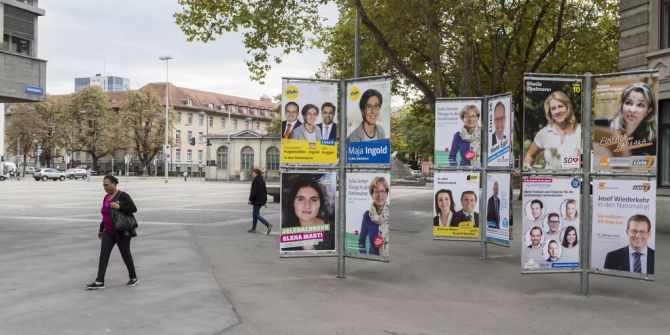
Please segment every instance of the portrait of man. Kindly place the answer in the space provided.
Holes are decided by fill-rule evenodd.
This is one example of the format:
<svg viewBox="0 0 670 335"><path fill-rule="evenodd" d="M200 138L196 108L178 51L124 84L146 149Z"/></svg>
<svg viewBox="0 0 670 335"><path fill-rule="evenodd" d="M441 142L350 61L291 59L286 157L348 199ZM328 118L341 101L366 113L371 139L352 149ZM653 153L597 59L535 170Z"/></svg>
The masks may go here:
<svg viewBox="0 0 670 335"><path fill-rule="evenodd" d="M608 269L641 273L654 274L654 250L647 246L648 241L651 235L651 223L648 217L642 214L637 214L632 216L628 219L626 231L628 238L629 244L622 248L612 251L607 254L605 259L604 268Z"/></svg>
<svg viewBox="0 0 670 335"><path fill-rule="evenodd" d="M554 212L553 212L549 214L547 218L547 222L548 228L546 232L546 237L547 239L556 240L560 240L560 223L561 225L559 214Z"/></svg>
<svg viewBox="0 0 670 335"><path fill-rule="evenodd" d="M540 200L536 199L531 201L531 206L530 204L531 212L531 220L536 221L540 220L542 218L543 208L543 204Z"/></svg>
<svg viewBox="0 0 670 335"><path fill-rule="evenodd" d="M294 129L302 124L298 119L299 107L297 103L291 101L286 104L284 108L286 119L282 121L282 138L288 139L291 133Z"/></svg>
<svg viewBox="0 0 670 335"><path fill-rule="evenodd" d="M498 195L499 193L499 185L496 180L493 185L492 192L493 192L492 196L488 199L487 206L487 217L486 219L488 224L491 225L491 221L496 224L490 227L500 229L500 210L499 212L500 204L500 200Z"/></svg>
<svg viewBox="0 0 670 335"><path fill-rule="evenodd" d="M559 250L559 245L557 241L552 239L549 243L548 246L547 250L549 257L545 260L548 262L555 262L558 260Z"/></svg>
<svg viewBox="0 0 670 335"><path fill-rule="evenodd" d="M327 102L322 105L321 110L323 122L316 125L321 129L322 133L321 138L327 140L335 140L337 137L337 124L334 120L335 116L336 108L333 103Z"/></svg>
<svg viewBox="0 0 670 335"><path fill-rule="evenodd" d="M458 227L462 222L474 221L474 227L479 227L479 213L474 212L477 199L477 197L474 191L464 191L461 196L461 203L462 209L456 212L453 217L451 221L450 226L454 227Z"/></svg>
<svg viewBox="0 0 670 335"><path fill-rule="evenodd" d="M544 262L545 258L543 255L542 245L543 237L543 232L541 228L537 226L533 226L530 230L528 234L529 236L530 244L527 244L527 249L525 249L524 258L527 261L534 260L534 262Z"/></svg>
<svg viewBox="0 0 670 335"><path fill-rule="evenodd" d="M505 129L506 119L505 111L505 107L503 103L499 101L494 108L494 121L495 131L493 135L492 133L491 144L493 146L505 139L507 138L504 133Z"/></svg>
<svg viewBox="0 0 670 335"><path fill-rule="evenodd" d="M536 226L530 229L530 239L531 243L528 247L528 248L533 249L540 249L541 247L541 242L543 233L541 228Z"/></svg>

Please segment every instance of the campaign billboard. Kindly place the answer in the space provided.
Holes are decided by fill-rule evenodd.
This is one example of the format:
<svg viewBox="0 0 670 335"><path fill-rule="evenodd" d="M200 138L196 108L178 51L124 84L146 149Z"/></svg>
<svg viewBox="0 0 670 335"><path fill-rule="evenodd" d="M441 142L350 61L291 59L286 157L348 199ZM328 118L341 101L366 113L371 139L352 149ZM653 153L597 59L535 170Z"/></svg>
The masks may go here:
<svg viewBox="0 0 670 335"><path fill-rule="evenodd" d="M486 121L487 132L488 154L487 162L489 167L511 167L513 163L512 159L513 141L513 124L512 95L506 95L493 97L488 99L487 107L488 109L488 117Z"/></svg>
<svg viewBox="0 0 670 335"><path fill-rule="evenodd" d="M433 219L433 235L435 239L451 239L474 240L480 239L480 233L479 229L481 220L479 210L479 193L480 182L479 173L461 172L435 172L434 176Z"/></svg>
<svg viewBox="0 0 670 335"><path fill-rule="evenodd" d="M440 99L435 102L435 146L434 150L435 160L435 166L440 167L470 166L475 167L481 167L481 152L482 148L481 129L481 111L482 99Z"/></svg>
<svg viewBox="0 0 670 335"><path fill-rule="evenodd" d="M390 77L379 79L364 79L348 81L346 85L347 125L346 131L347 137L347 145L346 149L347 163L352 164L389 164L391 152L390 146L391 130L390 124L391 114L391 81Z"/></svg>
<svg viewBox="0 0 670 335"><path fill-rule="evenodd" d="M383 172L351 172L346 174L346 228L345 251L348 256L360 256L368 258L377 258L381 260L389 260L390 226L391 222L389 203L391 174Z"/></svg>
<svg viewBox="0 0 670 335"><path fill-rule="evenodd" d="M486 240L495 243L505 245L509 245L510 241L510 234L511 190L510 185L511 177L509 173L490 173L487 175L486 198Z"/></svg>

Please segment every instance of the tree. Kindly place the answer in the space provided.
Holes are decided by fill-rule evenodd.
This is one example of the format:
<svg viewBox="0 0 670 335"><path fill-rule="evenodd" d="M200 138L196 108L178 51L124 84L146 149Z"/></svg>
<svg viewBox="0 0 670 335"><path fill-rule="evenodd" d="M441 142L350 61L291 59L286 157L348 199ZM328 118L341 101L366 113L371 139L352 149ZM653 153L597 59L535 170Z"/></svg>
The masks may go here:
<svg viewBox="0 0 670 335"><path fill-rule="evenodd" d="M142 165L143 175L147 176L147 167L152 160L162 151L165 139L165 123L164 108L160 98L151 88L137 91L130 91L120 111L120 116L129 134L130 141L138 158ZM172 120L173 112L168 115L168 120ZM168 142L172 143L171 137Z"/></svg>
<svg viewBox="0 0 670 335"><path fill-rule="evenodd" d="M59 157L56 151L56 148L62 147L66 127L70 121L62 118L65 109L66 99L62 96L54 96L48 95L43 102L31 104L35 110L38 116L44 123L46 127L42 135L38 140L42 143L43 151L41 156L44 160L46 166L55 167L56 165L55 159Z"/></svg>
<svg viewBox="0 0 670 335"><path fill-rule="evenodd" d="M25 175L25 169L28 157L37 159L35 152L39 143L37 139L43 136L46 128L46 124L35 111L34 104L30 103L24 103L13 105L11 116L8 121L6 128L6 136L8 139L8 152L23 156L22 161L24 162L22 175Z"/></svg>
<svg viewBox="0 0 670 335"><path fill-rule="evenodd" d="M84 88L71 96L62 116L64 123L63 146L70 152L78 151L85 152L91 155L94 170L98 170L98 160L102 157L107 156L117 150L128 146L127 138L123 131L121 120L111 108L106 94L100 87L93 85Z"/></svg>
<svg viewBox="0 0 670 335"><path fill-rule="evenodd" d="M272 135L277 135L281 136L281 117L282 111L281 100L282 96L283 95L279 94L278 95L274 97L275 102L277 102L278 106L276 110L275 109L276 115L276 117L272 119L267 128L266 127L267 134Z"/></svg>

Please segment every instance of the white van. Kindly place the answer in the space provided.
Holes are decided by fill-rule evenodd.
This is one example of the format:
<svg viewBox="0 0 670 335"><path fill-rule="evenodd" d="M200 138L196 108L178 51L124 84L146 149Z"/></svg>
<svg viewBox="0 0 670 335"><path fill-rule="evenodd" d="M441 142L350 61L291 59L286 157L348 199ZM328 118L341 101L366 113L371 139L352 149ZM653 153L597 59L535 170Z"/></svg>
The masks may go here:
<svg viewBox="0 0 670 335"><path fill-rule="evenodd" d="M12 162L2 162L0 166L0 181L7 179L10 172L11 171L18 171L17 166Z"/></svg>

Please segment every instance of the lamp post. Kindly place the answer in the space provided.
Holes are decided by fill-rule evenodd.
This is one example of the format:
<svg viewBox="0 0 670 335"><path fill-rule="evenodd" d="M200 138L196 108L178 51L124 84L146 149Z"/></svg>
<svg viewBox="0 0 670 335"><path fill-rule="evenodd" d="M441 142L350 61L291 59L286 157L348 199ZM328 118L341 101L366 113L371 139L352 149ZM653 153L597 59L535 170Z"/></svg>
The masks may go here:
<svg viewBox="0 0 670 335"><path fill-rule="evenodd" d="M230 181L231 159L232 152L231 145L230 132L232 127L231 120L231 111L232 107L228 106L227 108L228 112L228 129L229 127L227 134L227 147L228 151L227 156L227 181Z"/></svg>
<svg viewBox="0 0 670 335"><path fill-rule="evenodd" d="M166 61L166 82L165 105L165 132L164 155L164 161L165 179L165 183L168 183L168 163L167 159L169 154L168 149L168 125L169 115L168 117L169 111L169 60L173 58L168 55L159 57L160 60Z"/></svg>

